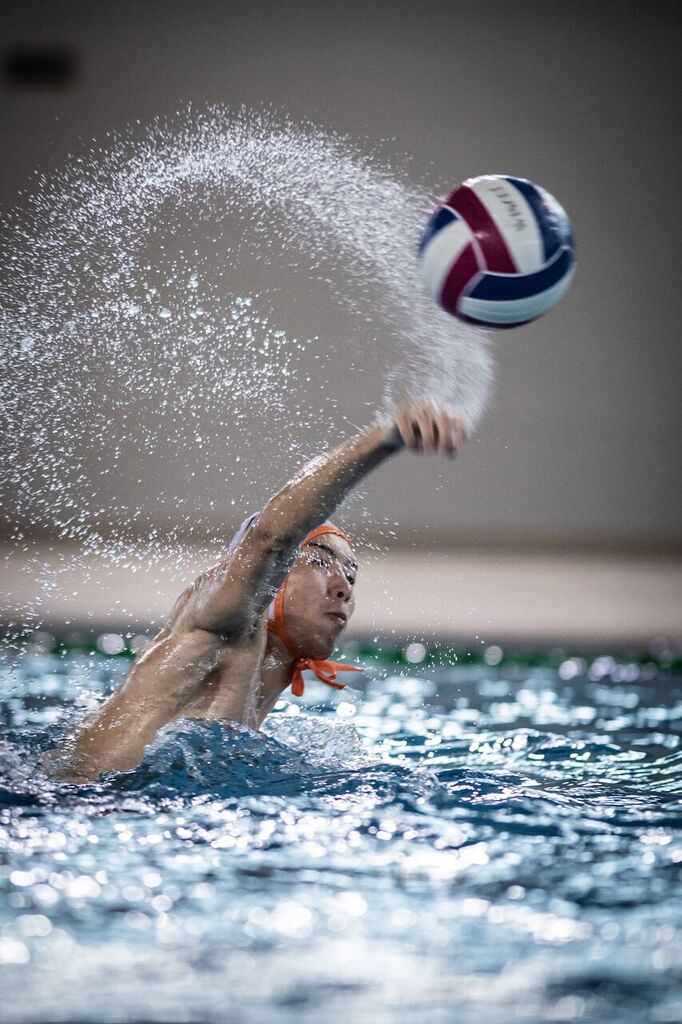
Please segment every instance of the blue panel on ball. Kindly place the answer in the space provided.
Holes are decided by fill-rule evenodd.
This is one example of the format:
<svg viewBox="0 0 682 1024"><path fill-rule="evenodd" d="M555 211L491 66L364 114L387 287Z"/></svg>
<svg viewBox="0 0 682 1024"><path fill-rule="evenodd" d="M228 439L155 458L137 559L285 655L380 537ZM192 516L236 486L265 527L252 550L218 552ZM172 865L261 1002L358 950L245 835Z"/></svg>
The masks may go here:
<svg viewBox="0 0 682 1024"><path fill-rule="evenodd" d="M470 298L498 301L507 301L527 298L545 291L559 282L569 271L574 261L573 253L564 247L551 262L538 271L526 274L508 274L485 273L470 294Z"/></svg>
<svg viewBox="0 0 682 1024"><path fill-rule="evenodd" d="M541 191L529 181L525 179L508 176L505 179L521 192L534 213L543 241L545 262L552 258L561 245L572 247L572 240L568 220L565 215L557 218L557 212L548 205Z"/></svg>
<svg viewBox="0 0 682 1024"><path fill-rule="evenodd" d="M447 207L442 207L432 216L427 225L421 240L418 251L420 254L431 239L444 227L453 221L458 219L457 214Z"/></svg>

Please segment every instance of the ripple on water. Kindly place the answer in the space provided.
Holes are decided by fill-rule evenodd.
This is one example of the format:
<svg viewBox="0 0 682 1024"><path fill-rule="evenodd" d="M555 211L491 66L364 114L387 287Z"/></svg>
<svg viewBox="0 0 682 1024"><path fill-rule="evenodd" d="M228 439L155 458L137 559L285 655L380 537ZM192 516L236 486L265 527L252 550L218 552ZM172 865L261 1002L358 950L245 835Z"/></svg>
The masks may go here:
<svg viewBox="0 0 682 1024"><path fill-rule="evenodd" d="M319 1020L322 1006L326 1016L400 1022L417 1011L429 1021L449 1021L455 1004L461 1021L496 1021L513 1004L515 1019L673 1020L680 1004L681 752L679 748L680 678L660 676L634 688L592 682L587 671L567 685L556 672L527 670L519 677L502 666L486 669L487 685L472 675L411 667L402 702L399 677L369 670L361 693L328 694L312 682L303 707L282 701L263 736L240 727L185 721L163 731L138 769L86 786L64 786L43 776L41 754L96 692L104 694L122 672L118 659L92 659L90 696L84 701L82 661L45 655L40 661L4 662L9 697L4 704L0 879L5 896L0 946L11 1020L222 1020L237 1007L245 1020ZM608 730L636 707L639 719ZM545 725L547 706L554 708L552 728Z"/></svg>

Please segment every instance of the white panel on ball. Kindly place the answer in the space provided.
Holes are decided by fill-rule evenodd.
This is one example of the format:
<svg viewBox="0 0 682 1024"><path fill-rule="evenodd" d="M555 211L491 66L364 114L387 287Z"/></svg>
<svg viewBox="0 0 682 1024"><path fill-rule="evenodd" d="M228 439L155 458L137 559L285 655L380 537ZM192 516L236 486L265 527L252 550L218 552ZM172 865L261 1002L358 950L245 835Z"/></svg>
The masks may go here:
<svg viewBox="0 0 682 1024"><path fill-rule="evenodd" d="M444 282L450 270L452 264L466 247L473 239L472 232L464 221L458 218L447 225L434 236L425 247L421 259L421 274L429 294L435 299L439 300Z"/></svg>

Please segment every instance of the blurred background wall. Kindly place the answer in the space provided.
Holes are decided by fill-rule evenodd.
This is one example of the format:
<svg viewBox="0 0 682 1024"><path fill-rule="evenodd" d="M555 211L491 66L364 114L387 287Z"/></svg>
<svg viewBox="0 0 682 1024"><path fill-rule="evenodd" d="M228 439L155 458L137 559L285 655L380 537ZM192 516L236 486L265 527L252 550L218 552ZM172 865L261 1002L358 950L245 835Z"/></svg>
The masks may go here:
<svg viewBox="0 0 682 1024"><path fill-rule="evenodd" d="M676 3L573 3L451 0L447 3L376 2L178 2L4 1L0 29L0 210L12 209L36 167L48 175L110 130L214 103L254 107L272 104L288 114L370 142L382 140L385 155L411 153L415 178L431 177L436 194L467 176L488 172L514 173L538 181L558 196L572 217L578 248L578 271L572 290L556 310L533 325L493 338L498 377L493 400L475 438L448 476L427 459L381 469L366 490L374 521L401 524L380 573L359 602L357 628L427 629L461 635L646 638L658 632L680 633L681 474L678 447L681 430L678 269L674 261L679 225L680 82ZM381 395L384 363L369 356L362 381L346 398L350 422L366 422L374 395ZM155 617L171 595L151 582L148 595L127 602L139 618ZM18 606L32 584L21 572L21 553L8 545L6 567ZM201 511L230 532L242 516L225 501ZM344 338L331 325L326 340L344 370ZM260 477L253 497L263 500L283 480ZM304 331L310 314L298 305L292 324ZM40 72L40 56L52 51L53 68ZM412 589L398 594L409 571ZM58 603L47 611L58 617L66 613ZM453 571L434 575L434 562ZM253 431L263 411L253 409Z"/></svg>

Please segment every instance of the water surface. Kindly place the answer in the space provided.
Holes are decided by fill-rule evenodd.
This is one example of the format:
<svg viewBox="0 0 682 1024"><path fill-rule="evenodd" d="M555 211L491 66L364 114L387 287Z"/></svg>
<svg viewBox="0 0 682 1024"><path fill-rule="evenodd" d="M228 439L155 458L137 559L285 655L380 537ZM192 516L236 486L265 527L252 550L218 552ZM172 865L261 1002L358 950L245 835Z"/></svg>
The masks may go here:
<svg viewBox="0 0 682 1024"><path fill-rule="evenodd" d="M139 768L84 787L56 784L42 774L41 757L68 722L98 701L128 668L125 659L36 651L21 658L5 652L0 823L2 910L0 945L4 1018L15 1022L168 1021L275 1021L472 1022L571 1020L672 1021L682 1018L681 933L682 676L674 670L607 657L555 659L555 665L372 666L353 690L337 693L312 682L302 702L281 702L262 735L237 727L184 722L164 731Z"/></svg>

